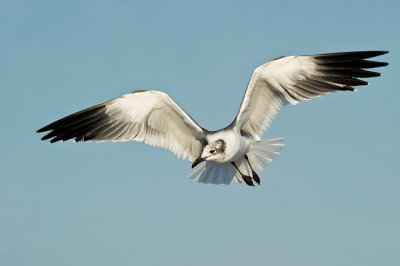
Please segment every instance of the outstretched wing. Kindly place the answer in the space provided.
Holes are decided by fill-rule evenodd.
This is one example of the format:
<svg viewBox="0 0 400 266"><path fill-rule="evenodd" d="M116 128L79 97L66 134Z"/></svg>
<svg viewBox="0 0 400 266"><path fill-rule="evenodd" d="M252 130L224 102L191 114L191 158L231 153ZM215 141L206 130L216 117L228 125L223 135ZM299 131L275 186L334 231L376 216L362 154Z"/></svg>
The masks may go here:
<svg viewBox="0 0 400 266"><path fill-rule="evenodd" d="M365 69L386 66L388 63L371 61L365 59L381 55L387 53L387 51L363 51L361 52L352 52L283 57L270 61L256 69L253 73L248 85L237 116L232 125L240 129L242 135L259 140L265 130L269 127L272 120L283 106L289 103L294 105L303 100L309 100L332 92L339 91L355 90L352 86L365 85L369 83L356 78L363 78L380 76L380 73L365 70Z"/></svg>
<svg viewBox="0 0 400 266"><path fill-rule="evenodd" d="M63 141L71 139L75 141L126 141L133 140L165 148L170 150L179 157L193 161L200 155L206 130L202 128L186 113L165 93L156 91L135 91L131 93L73 114L52 123L38 130L37 132L51 131L41 139L44 140L51 138L50 142Z"/></svg>

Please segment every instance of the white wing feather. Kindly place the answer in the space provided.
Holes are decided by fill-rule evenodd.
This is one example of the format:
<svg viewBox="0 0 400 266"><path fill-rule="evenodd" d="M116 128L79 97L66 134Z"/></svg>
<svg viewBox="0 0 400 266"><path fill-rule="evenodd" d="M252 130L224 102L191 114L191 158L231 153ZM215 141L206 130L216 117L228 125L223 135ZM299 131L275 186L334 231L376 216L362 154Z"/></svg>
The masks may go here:
<svg viewBox="0 0 400 266"><path fill-rule="evenodd" d="M188 157L190 161L194 161L199 155L202 149L202 142L205 137L205 131L166 94L162 92L154 91L134 91L134 92L84 110L61 119L39 130L38 132L51 130L52 131L41 139L53 138L51 142L62 140L74 139L76 141L128 141L133 140L168 149L178 156L184 159Z"/></svg>
<svg viewBox="0 0 400 266"><path fill-rule="evenodd" d="M309 100L335 91L356 90L351 86L363 85L367 85L367 82L355 78L358 77L370 77L379 76L379 73L364 70L363 68L370 68L384 66L388 63L363 60L367 58L387 53L383 51L367 51L365 52L354 52L300 56L292 56L279 58L268 62L254 70L248 85L238 114L232 125L239 129L242 135L259 140L265 130L267 130L271 122L283 106L289 103L294 105L303 100Z"/></svg>

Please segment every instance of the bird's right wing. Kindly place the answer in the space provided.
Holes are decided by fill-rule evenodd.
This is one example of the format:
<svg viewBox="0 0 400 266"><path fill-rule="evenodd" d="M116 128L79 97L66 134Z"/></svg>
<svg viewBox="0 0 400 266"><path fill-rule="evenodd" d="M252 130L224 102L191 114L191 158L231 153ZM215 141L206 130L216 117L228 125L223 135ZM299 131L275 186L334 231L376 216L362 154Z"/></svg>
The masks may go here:
<svg viewBox="0 0 400 266"><path fill-rule="evenodd" d="M269 126L272 120L283 106L287 104L296 104L301 101L316 98L332 92L338 91L355 90L352 86L365 85L369 83L357 78L363 78L379 76L380 73L364 70L370 68L379 67L387 65L387 63L371 61L365 59L388 53L384 51L362 51L360 52L352 52L297 56L282 57L268 62L255 70L250 80L237 116L232 125L240 130L242 135L259 140L263 133Z"/></svg>
<svg viewBox="0 0 400 266"><path fill-rule="evenodd" d="M194 161L201 153L206 130L202 128L165 93L156 91L134 91L134 92L95 106L86 109L68 116L52 123L38 130L37 132L51 131L41 139L44 140L51 138L51 142L62 141L73 139L77 141L126 141L133 140L168 149L178 156L184 159L188 157L190 161Z"/></svg>

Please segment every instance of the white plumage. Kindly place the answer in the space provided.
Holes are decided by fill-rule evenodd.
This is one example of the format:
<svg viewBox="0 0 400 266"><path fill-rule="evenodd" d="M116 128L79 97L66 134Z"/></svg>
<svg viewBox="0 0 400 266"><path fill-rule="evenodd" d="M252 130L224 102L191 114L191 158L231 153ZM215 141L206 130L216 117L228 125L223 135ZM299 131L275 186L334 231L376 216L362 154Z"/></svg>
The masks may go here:
<svg viewBox="0 0 400 266"><path fill-rule="evenodd" d="M262 135L268 128L280 109L287 104L296 104L301 101L315 98L336 91L355 90L352 86L365 85L369 83L356 78L362 78L379 76L379 73L364 69L384 66L388 63L371 61L365 59L387 53L383 51L366 51L300 56L293 56L277 58L255 69L249 82L237 116L230 125L218 131L211 132L201 127L165 93L156 91L136 91L70 115L41 128L38 132L51 131L41 139L49 139L53 142L71 139L75 141L128 141L133 140L168 149L179 157L188 158L193 167L205 161L188 176L196 182L219 184L229 184L245 182L252 186L254 181L260 184L260 180L256 172L261 172L279 153L283 146L283 138L265 140L261 140Z"/></svg>

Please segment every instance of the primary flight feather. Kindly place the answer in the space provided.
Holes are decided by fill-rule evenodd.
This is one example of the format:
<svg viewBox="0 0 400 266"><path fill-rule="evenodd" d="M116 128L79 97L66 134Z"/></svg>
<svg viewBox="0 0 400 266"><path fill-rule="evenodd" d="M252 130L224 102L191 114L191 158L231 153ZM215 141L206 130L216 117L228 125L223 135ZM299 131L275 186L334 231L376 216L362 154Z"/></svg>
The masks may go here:
<svg viewBox="0 0 400 266"><path fill-rule="evenodd" d="M197 182L219 184L245 183L254 187L253 181L260 184L259 174L278 154L283 147L282 138L260 140L263 134L280 109L287 104L296 104L301 101L315 98L336 91L355 91L354 87L369 84L358 78L366 78L380 76L380 74L366 69L384 66L388 63L366 60L366 59L388 53L384 51L362 51L338 53L281 57L270 61L255 69L250 79L237 116L229 126L217 131L210 132L200 126L165 93L151 90L138 90L120 97L75 113L54 122L38 130L37 132L51 131L41 139L51 139L50 142L64 141L71 139L75 141L128 141L133 140L168 149L179 157L188 158L193 168L200 164L188 177Z"/></svg>

